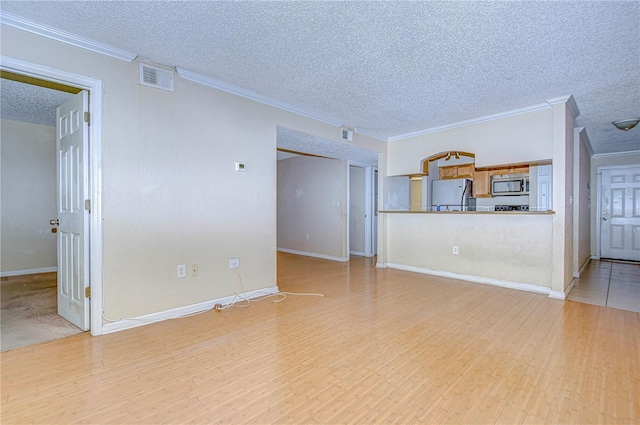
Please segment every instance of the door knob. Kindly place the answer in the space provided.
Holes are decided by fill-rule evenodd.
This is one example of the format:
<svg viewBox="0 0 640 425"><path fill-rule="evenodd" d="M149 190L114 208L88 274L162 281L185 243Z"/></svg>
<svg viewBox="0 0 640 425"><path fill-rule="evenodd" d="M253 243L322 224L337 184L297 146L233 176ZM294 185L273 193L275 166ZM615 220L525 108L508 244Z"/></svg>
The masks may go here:
<svg viewBox="0 0 640 425"><path fill-rule="evenodd" d="M53 219L51 220L50 221L50 225L54 226L55 225L59 225L59 219Z"/></svg>

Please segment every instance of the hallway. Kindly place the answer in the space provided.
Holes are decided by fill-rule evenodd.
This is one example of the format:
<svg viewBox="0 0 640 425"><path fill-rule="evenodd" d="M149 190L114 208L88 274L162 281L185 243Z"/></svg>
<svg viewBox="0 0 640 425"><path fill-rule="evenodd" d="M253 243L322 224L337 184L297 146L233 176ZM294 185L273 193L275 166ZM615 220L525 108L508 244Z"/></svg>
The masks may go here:
<svg viewBox="0 0 640 425"><path fill-rule="evenodd" d="M640 312L640 264L600 260L591 260L579 278L575 279L575 285L566 299L572 301L636 312Z"/></svg>

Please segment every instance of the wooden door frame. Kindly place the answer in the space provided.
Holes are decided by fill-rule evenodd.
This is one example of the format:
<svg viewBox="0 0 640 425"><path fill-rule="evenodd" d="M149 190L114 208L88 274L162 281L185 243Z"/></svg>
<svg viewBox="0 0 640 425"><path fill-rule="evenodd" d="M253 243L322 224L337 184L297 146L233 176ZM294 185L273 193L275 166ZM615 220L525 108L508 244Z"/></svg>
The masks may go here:
<svg viewBox="0 0 640 425"><path fill-rule="evenodd" d="M91 122L89 129L89 189L91 204L89 235L84 236L89 238L89 257L91 297L90 302L90 331L93 336L102 334L102 319L103 303L102 292L103 284L102 279L103 259L102 195L101 131L102 125L102 81L53 68L20 60L5 56L0 56L0 69L10 72L74 87L88 91L90 96L89 107Z"/></svg>
<svg viewBox="0 0 640 425"><path fill-rule="evenodd" d="M596 204L597 212L595 216L596 224L596 232L595 236L596 244L596 256L594 259L601 259L601 223L602 219L601 215L602 211L602 170L612 170L630 168L638 168L638 164L629 164L627 165L619 165L601 166L597 168L596 173L597 183L596 192L597 200Z"/></svg>

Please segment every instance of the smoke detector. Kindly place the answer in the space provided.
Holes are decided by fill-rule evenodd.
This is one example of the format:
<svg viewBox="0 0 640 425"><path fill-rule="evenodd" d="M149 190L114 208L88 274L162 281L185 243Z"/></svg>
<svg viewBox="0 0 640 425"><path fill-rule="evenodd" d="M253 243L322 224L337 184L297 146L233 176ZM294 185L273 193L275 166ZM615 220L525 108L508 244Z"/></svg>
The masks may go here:
<svg viewBox="0 0 640 425"><path fill-rule="evenodd" d="M142 63L140 63L139 68L140 80L138 84L173 92L174 90L174 77L173 72L174 71Z"/></svg>

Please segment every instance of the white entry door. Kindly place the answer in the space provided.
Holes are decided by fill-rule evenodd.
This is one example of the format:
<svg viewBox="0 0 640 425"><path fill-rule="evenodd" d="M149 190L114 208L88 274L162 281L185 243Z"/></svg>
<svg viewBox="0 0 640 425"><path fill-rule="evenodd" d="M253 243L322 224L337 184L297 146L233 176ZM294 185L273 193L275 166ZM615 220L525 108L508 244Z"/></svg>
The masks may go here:
<svg viewBox="0 0 640 425"><path fill-rule="evenodd" d="M615 169L603 169L601 177L601 234L601 257L606 258L624 260L640 261L640 167L626 167Z"/></svg>
<svg viewBox="0 0 640 425"><path fill-rule="evenodd" d="M88 194L88 145L89 125L85 120L85 114L88 110L88 92L82 91L57 108L57 178L59 231L58 236L58 314L83 330L89 330L89 298L85 296L85 290L89 285L89 221L88 212L85 208L85 200L89 199Z"/></svg>

